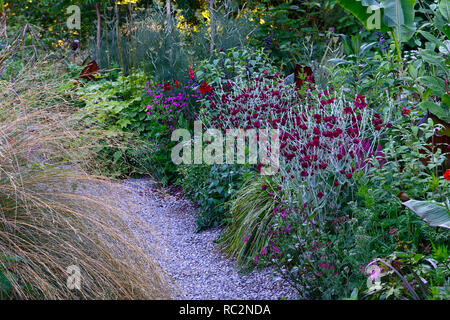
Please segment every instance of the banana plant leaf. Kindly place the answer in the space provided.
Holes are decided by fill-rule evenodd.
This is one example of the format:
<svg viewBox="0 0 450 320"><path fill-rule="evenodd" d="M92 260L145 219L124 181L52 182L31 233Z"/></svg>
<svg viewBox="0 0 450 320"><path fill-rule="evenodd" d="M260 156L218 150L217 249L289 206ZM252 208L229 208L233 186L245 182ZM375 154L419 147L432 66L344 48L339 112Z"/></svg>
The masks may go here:
<svg viewBox="0 0 450 320"><path fill-rule="evenodd" d="M417 0L383 0L382 3L383 3L384 11L383 21L388 27L394 28L395 32L399 35L402 41L408 41L414 34L416 29L414 21L415 12L414 7Z"/></svg>
<svg viewBox="0 0 450 320"><path fill-rule="evenodd" d="M402 41L408 41L413 35L416 29L414 21L415 12L414 7L416 3L416 0L337 0L338 3L345 9L351 13L363 24L365 28L369 30L374 29L368 23L373 23L374 11L375 8L379 8L380 12L380 17L379 26L377 26L376 31L385 32L392 30L396 33L398 38Z"/></svg>
<svg viewBox="0 0 450 320"><path fill-rule="evenodd" d="M369 13L369 7L377 7L381 8L381 4L380 1L374 0L337 0L338 3L345 9L351 13L363 24L365 28L369 30L372 29L368 26L368 22L369 22L373 13ZM381 21L380 28L376 31L382 32L386 32L390 30L388 26Z"/></svg>
<svg viewBox="0 0 450 320"><path fill-rule="evenodd" d="M432 227L440 227L450 229L450 212L443 204L429 201L422 201L412 199L402 203L417 215L424 221L428 223Z"/></svg>

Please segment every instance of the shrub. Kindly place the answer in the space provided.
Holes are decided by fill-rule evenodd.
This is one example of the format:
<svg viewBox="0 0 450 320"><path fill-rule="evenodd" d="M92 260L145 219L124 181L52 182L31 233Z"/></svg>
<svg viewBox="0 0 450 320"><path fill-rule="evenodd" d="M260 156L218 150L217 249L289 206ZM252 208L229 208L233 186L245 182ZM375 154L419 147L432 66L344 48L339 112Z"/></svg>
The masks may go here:
<svg viewBox="0 0 450 320"><path fill-rule="evenodd" d="M319 49L320 52L326 44L322 36L331 30L336 33L353 34L360 32L355 24L351 23L348 14L333 1L320 0L313 2L293 2L289 3L280 1L276 3L268 1L262 1L257 3L252 13L254 19L259 27L253 35L252 43L254 43L260 47L264 47L276 64L283 69L293 70L296 63L302 62L309 65L314 60L320 60L320 57L316 55L310 55L308 51ZM309 37L312 41L305 45L303 40ZM306 56L310 56L310 60L298 61Z"/></svg>
<svg viewBox="0 0 450 320"><path fill-rule="evenodd" d="M416 264L430 252L432 245L440 246L446 243L448 236L448 229L434 230L416 216L403 208L397 194L405 191L422 199L427 198L442 201L442 197L448 197L448 191L445 187L444 177L437 178L433 173L445 159L439 151L433 155L425 147L425 141L435 130L427 124L423 124L419 127L405 125L411 115L407 114L391 129L388 142L383 150L383 166L378 159L372 159L366 173L354 184L355 198L349 193L343 193L339 202L342 206L328 212L324 219L315 219L311 213L316 208L309 208L309 202L299 207L282 204L277 206L270 233L270 240L265 248L257 255L258 261L275 265L281 274L297 285L298 292L306 298L331 299L348 296L352 293L364 292L361 298L375 297L382 298L405 297L410 298L410 291L400 288L402 280L390 271L390 280L382 282L382 287L367 288L367 265L375 259L388 256L387 261L393 261L400 257L409 259L405 265L400 264L400 269L406 272L408 280L418 286L417 281L413 280L415 271L435 281L426 291L427 295L420 293L422 298L432 295L436 298L443 297L436 293L436 286L448 286L448 270L445 264L438 268L445 273L437 276L433 267L424 273L423 267ZM421 157L430 159L427 166L420 161ZM412 263L420 268L416 270L410 268ZM403 256L392 253L397 251L403 251Z"/></svg>
<svg viewBox="0 0 450 320"><path fill-rule="evenodd" d="M227 203L234 194L249 177L252 171L248 166L232 165L215 165L183 165L180 170L182 177L181 184L187 197L195 202L200 208L196 214L196 221L197 231L210 227L215 227L229 223L231 219L227 213Z"/></svg>
<svg viewBox="0 0 450 320"><path fill-rule="evenodd" d="M234 47L226 50L222 49L216 50L211 57L202 61L197 68L196 74L199 83L205 81L214 88L226 87L231 82L239 81L240 85L243 81L252 82L255 76L262 74L266 71L271 74L275 74L275 68L272 64L267 54L261 49L257 49L246 47Z"/></svg>
<svg viewBox="0 0 450 320"><path fill-rule="evenodd" d="M307 205L296 208L278 205L273 212L272 223L268 232L271 236L269 240L253 260L259 264L268 264L274 266L279 274L294 285L302 299L336 299L349 295L353 288L359 285L366 277L357 269L358 261L355 256L357 249L354 240L354 234L355 220L351 220L345 212L329 212L327 217L318 221L311 213L315 210Z"/></svg>
<svg viewBox="0 0 450 320"><path fill-rule="evenodd" d="M164 184L175 181L176 169L170 159L170 154L169 150L173 144L170 139L171 132L178 126L185 126L183 113L193 98L186 93L191 90L189 85L183 85L178 82L161 84L151 84L145 77L143 73L137 73L126 77L120 75L117 80L104 80L79 89L80 98L86 107L79 112L84 118L86 127L98 127L109 132L110 136L125 137L124 143L119 149L106 146L97 150L100 154L108 156L114 160L107 172L109 176L126 176L134 173L141 174L152 174ZM146 92L142 92L145 87Z"/></svg>

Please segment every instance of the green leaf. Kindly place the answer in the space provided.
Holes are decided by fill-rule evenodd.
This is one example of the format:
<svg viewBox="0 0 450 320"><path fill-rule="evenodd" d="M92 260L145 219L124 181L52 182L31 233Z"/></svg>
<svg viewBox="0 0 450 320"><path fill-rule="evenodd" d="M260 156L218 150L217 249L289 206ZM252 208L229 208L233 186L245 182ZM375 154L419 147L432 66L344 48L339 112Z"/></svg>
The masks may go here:
<svg viewBox="0 0 450 320"><path fill-rule="evenodd" d="M374 7L380 8L381 12L379 12L381 20L377 29L377 31L384 32L394 29L397 35L400 35L401 41L408 41L413 35L416 29L414 21L415 12L414 8L416 0L344 0L337 0L338 3L345 9L351 13L363 24L366 29L370 30L372 29L368 22L374 23L374 18L376 14Z"/></svg>
<svg viewBox="0 0 450 320"><path fill-rule="evenodd" d="M125 118L126 119L121 119L117 121L117 124L120 125L120 126L122 129L126 127L130 124L131 124L131 121L130 120Z"/></svg>
<svg viewBox="0 0 450 320"><path fill-rule="evenodd" d="M0 293L6 293L6 294L10 292L12 288L12 286L11 282L9 278L12 274L8 272L8 273L0 271Z"/></svg>
<svg viewBox="0 0 450 320"><path fill-rule="evenodd" d="M122 156L122 152L120 151L116 151L113 155L114 163L116 163Z"/></svg>
<svg viewBox="0 0 450 320"><path fill-rule="evenodd" d="M414 21L415 12L414 7L417 0L384 0L382 1L384 9L383 22L389 27L394 28L397 35L401 34L400 41L408 41L414 34L416 29Z"/></svg>
<svg viewBox="0 0 450 320"><path fill-rule="evenodd" d="M443 204L429 201L421 201L412 199L402 203L408 208L426 222L432 227L441 227L445 228L450 229L450 212Z"/></svg>
<svg viewBox="0 0 450 320"><path fill-rule="evenodd" d="M419 104L419 105L424 111L428 111L427 110L442 119L446 119L447 117L447 113L443 107L439 105L430 101L424 101Z"/></svg>
<svg viewBox="0 0 450 320"><path fill-rule="evenodd" d="M371 18L374 13L372 11L369 15L368 10L370 6L376 6L381 8L381 4L377 1L373 0L336 0L341 6L352 14L363 24L365 28L369 30L372 29L368 26L368 22ZM389 28L380 20L380 28L376 31L385 32L389 31Z"/></svg>
<svg viewBox="0 0 450 320"><path fill-rule="evenodd" d="M411 76L413 79L417 78L418 72L416 68L415 68L413 64L410 64L408 68L408 71Z"/></svg>
<svg viewBox="0 0 450 320"><path fill-rule="evenodd" d="M450 40L444 40L439 47L439 52L446 56L450 55Z"/></svg>
<svg viewBox="0 0 450 320"><path fill-rule="evenodd" d="M448 25L443 26L443 31L448 38L450 38L450 24L446 24Z"/></svg>
<svg viewBox="0 0 450 320"><path fill-rule="evenodd" d="M445 85L443 80L437 77L431 76L423 76L423 77L416 78L420 83L433 90L434 94L438 96L442 96L445 92Z"/></svg>
<svg viewBox="0 0 450 320"><path fill-rule="evenodd" d="M358 296L358 289L359 288L355 287L352 292L351 295L350 299L353 300L357 300Z"/></svg>
<svg viewBox="0 0 450 320"><path fill-rule="evenodd" d="M337 66L337 65L346 64L350 64L352 63L343 59L335 58L331 58L333 59L329 59L328 62L333 63Z"/></svg>
<svg viewBox="0 0 450 320"><path fill-rule="evenodd" d="M450 20L450 0L441 0L439 4L439 10L443 17L448 21Z"/></svg>
<svg viewBox="0 0 450 320"><path fill-rule="evenodd" d="M416 254L413 258L413 259L416 263L420 261L423 257L425 255L421 254Z"/></svg>
<svg viewBox="0 0 450 320"><path fill-rule="evenodd" d="M433 93L433 90L429 88L427 88L423 94L423 100L427 100L429 96Z"/></svg>
<svg viewBox="0 0 450 320"><path fill-rule="evenodd" d="M428 49L419 49L419 53L424 61L430 64L435 65L439 67L445 72L447 72L444 58L439 55L433 51Z"/></svg>
<svg viewBox="0 0 450 320"><path fill-rule="evenodd" d="M450 96L449 94L445 94L440 98L442 99L442 103L449 108L450 108Z"/></svg>
<svg viewBox="0 0 450 320"><path fill-rule="evenodd" d="M440 40L430 33L426 31L421 30L420 33L421 34L429 41L437 45L438 46L442 45L442 42Z"/></svg>

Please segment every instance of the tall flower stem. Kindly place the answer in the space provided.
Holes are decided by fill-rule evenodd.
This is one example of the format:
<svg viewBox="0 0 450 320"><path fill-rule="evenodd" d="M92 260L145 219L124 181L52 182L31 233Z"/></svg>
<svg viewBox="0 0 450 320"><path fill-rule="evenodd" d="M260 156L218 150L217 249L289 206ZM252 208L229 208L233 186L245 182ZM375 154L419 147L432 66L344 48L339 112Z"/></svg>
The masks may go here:
<svg viewBox="0 0 450 320"><path fill-rule="evenodd" d="M395 44L398 61L401 65L401 72L403 72L403 63L401 53L401 44L399 40L396 35L395 31L393 29L391 32L393 40L394 40L394 44Z"/></svg>

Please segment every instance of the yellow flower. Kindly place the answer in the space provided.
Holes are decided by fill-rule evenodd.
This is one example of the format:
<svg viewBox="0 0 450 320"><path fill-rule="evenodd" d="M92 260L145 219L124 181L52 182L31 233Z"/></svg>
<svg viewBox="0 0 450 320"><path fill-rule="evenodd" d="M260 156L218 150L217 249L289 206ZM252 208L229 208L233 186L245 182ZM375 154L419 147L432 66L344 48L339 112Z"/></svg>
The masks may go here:
<svg viewBox="0 0 450 320"><path fill-rule="evenodd" d="M139 1L137 0L121 0L123 1L118 1L117 4L120 5L135 4Z"/></svg>
<svg viewBox="0 0 450 320"><path fill-rule="evenodd" d="M262 24L266 23L265 22L265 20L261 18L260 19L259 23Z"/></svg>
<svg viewBox="0 0 450 320"><path fill-rule="evenodd" d="M201 12L201 14L203 17L208 19L209 17L209 11L205 10Z"/></svg>

